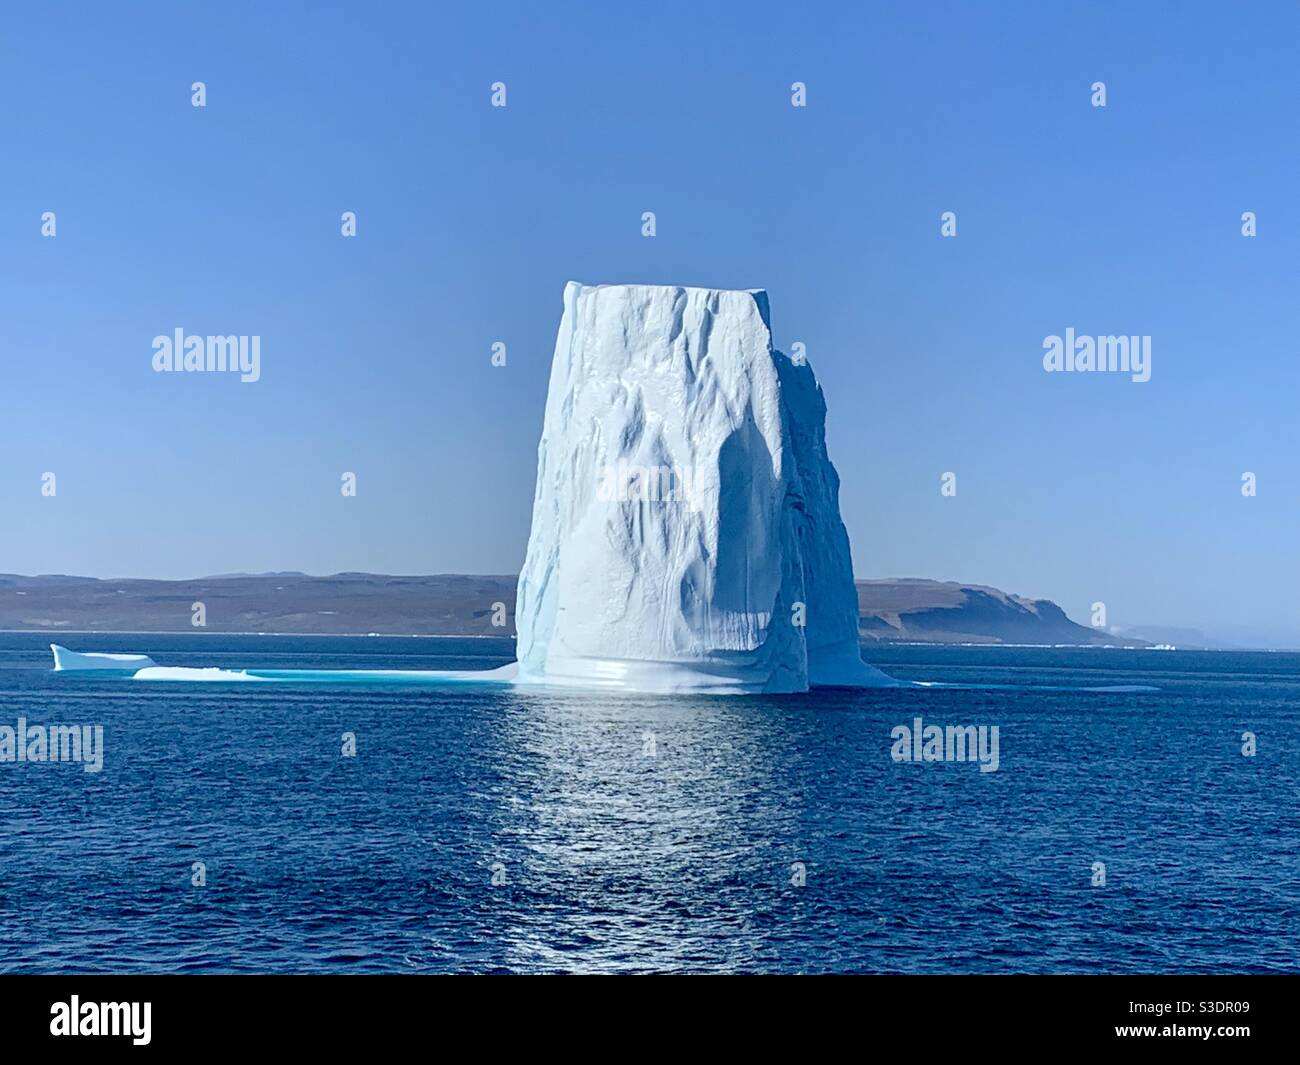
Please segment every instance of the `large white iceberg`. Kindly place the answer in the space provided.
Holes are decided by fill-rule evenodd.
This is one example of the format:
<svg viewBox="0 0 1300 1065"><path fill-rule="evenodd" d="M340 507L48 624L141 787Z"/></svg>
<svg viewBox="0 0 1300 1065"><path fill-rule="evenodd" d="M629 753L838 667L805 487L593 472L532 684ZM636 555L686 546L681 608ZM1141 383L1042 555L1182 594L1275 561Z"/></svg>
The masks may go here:
<svg viewBox="0 0 1300 1065"><path fill-rule="evenodd" d="M859 657L857 608L848 537L838 512L838 478L825 449L825 402L811 370L773 349L766 292L643 285L588 285L567 284L541 437L531 532L517 595L518 683L660 691L800 693L814 685L871 686L895 683Z"/></svg>
<svg viewBox="0 0 1300 1065"><path fill-rule="evenodd" d="M848 537L838 511L839 480L825 449L825 401L811 369L773 349L766 292L645 285L587 285L567 284L544 416L531 530L516 603L517 663L492 671L418 671L242 670L159 667L145 657L134 675L139 680L214 682L519 684L672 693L796 693L817 686L883 686L898 683L862 661L858 643L858 613ZM135 656L78 655L55 647L56 662L79 663L73 668L115 668L90 659L117 659L120 670Z"/></svg>

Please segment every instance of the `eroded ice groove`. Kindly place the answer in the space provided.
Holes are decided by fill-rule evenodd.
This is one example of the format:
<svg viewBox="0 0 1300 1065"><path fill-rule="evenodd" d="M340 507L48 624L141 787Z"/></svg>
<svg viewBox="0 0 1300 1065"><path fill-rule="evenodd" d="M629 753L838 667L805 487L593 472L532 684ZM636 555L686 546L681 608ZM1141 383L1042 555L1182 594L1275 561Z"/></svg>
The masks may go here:
<svg viewBox="0 0 1300 1065"><path fill-rule="evenodd" d="M849 543L838 509L838 477L825 454L825 404L810 367L795 364L773 347L765 292L640 285L589 285L567 284L545 411L530 539L519 584L516 615L520 682L665 692L803 692L813 684L872 686L896 683L861 660Z"/></svg>

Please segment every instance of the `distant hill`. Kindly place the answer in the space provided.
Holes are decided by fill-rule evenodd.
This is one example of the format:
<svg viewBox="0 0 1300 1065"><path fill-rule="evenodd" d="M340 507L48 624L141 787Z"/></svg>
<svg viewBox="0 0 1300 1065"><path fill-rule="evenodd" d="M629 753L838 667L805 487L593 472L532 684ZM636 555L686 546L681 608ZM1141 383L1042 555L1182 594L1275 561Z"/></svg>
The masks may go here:
<svg viewBox="0 0 1300 1065"><path fill-rule="evenodd" d="M1011 595L991 587L921 579L858 580L859 632L864 641L895 642L999 644L1042 644L1146 646L1146 641L1083 626L1072 621L1054 601Z"/></svg>
<svg viewBox="0 0 1300 1065"><path fill-rule="evenodd" d="M204 603L208 632L279 632L331 634L504 635L512 634L516 576L395 576L345 572L329 576L277 573L254 575L237 574L178 581L0 576L0 629L134 632L197 631L191 623L193 603ZM507 614L505 627L492 626L493 603L505 603Z"/></svg>
<svg viewBox="0 0 1300 1065"><path fill-rule="evenodd" d="M208 632L251 632L501 636L514 634L515 575L456 575L402 576L356 573L315 576L286 572L265 574L237 574L173 581L52 576L0 575L0 629L45 631L192 632L193 604L203 602ZM857 581L861 638L871 641L896 642L1144 645L1141 640L1110 635L1073 623L1054 602L1009 595L993 588L925 579ZM505 625L493 625L494 613Z"/></svg>

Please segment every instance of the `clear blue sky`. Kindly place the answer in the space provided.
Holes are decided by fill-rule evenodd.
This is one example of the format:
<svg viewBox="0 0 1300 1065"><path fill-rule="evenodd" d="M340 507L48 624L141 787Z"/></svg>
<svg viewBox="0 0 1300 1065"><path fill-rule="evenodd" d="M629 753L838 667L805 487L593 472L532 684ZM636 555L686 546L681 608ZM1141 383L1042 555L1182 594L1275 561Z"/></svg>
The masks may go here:
<svg viewBox="0 0 1300 1065"><path fill-rule="evenodd" d="M1103 599L1111 622L1300 627L1300 465L1296 313L1300 280L1300 9L1295 4L997 4L474 5L106 4L6 6L0 25L0 571L177 577L236 570L516 572L526 543L547 374L565 279L768 288L778 345L803 340L830 402L829 440L859 575L953 578L1056 599L1078 619ZM175 330L262 336L261 382L153 373L151 338ZM1044 373L1042 339L1065 331L1152 335L1153 380ZM489 107L489 85L507 82L508 108ZM940 214L958 212L958 237L940 238ZM339 236L342 211L357 211L359 236ZM340 496L341 472L358 473L358 498ZM808 107L790 107L791 82L807 82ZM1244 470L1259 475L1259 497L1241 497ZM1257 212L1259 237L1239 235L1245 210ZM958 496L940 497L942 472L958 474ZM40 236L43 211L57 212L57 238ZM508 344L508 367L488 363L495 340ZM207 83L207 108L190 106L193 81ZM1095 80L1107 82L1107 108L1089 105ZM58 474L57 498L39 494L44 471ZM658 236L639 235L645 210L657 212Z"/></svg>

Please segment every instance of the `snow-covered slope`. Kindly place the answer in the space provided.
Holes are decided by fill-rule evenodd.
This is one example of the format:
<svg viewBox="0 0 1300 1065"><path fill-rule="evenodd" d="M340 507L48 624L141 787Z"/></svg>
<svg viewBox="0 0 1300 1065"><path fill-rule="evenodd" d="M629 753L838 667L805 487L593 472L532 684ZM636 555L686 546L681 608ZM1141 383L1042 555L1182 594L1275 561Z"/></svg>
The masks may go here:
<svg viewBox="0 0 1300 1065"><path fill-rule="evenodd" d="M856 602L848 540L838 509L838 479L824 449L825 404L812 372L772 349L766 293L638 285L585 286L572 282L566 287L539 450L532 528L517 598L519 682L655 691L802 692L812 684L875 685L894 683L858 655Z"/></svg>

